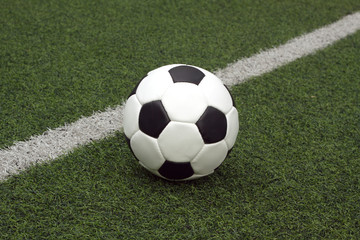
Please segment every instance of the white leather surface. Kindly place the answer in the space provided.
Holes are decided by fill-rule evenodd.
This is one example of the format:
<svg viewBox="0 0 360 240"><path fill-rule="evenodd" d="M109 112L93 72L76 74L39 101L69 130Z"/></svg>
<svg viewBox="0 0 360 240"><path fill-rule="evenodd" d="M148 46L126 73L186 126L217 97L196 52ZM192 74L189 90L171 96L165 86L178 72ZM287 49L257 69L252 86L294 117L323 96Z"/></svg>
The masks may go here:
<svg viewBox="0 0 360 240"><path fill-rule="evenodd" d="M160 151L159 147L157 143L157 140L147 135L140 131L137 131L133 136L130 141L130 144L133 151L138 160L144 165L148 168L156 170L160 168L161 166L165 161L165 160Z"/></svg>
<svg viewBox="0 0 360 240"><path fill-rule="evenodd" d="M230 149L234 146L239 129L239 125L238 112L236 108L234 107L232 107L231 111L226 115L227 121L228 126L227 131L225 138L225 140L229 149Z"/></svg>
<svg viewBox="0 0 360 240"><path fill-rule="evenodd" d="M138 122L141 105L138 100L135 94L134 93L127 101L125 106L124 113L123 126L125 135L129 138L137 131L139 130L139 120Z"/></svg>
<svg viewBox="0 0 360 240"><path fill-rule="evenodd" d="M222 141L212 144L206 144L201 150L191 163L193 169L196 174L206 175L212 173L216 167L217 168L223 162L227 154L228 150L226 142L223 139Z"/></svg>
<svg viewBox="0 0 360 240"><path fill-rule="evenodd" d="M174 121L179 121L184 122L195 123L203 113L207 106L207 102L205 97L199 87L196 84L180 82L174 84L167 90L162 99L162 102L167 112L170 119Z"/></svg>
<svg viewBox="0 0 360 240"><path fill-rule="evenodd" d="M141 104L144 104L152 101L159 100L160 100L164 93L170 86L174 84L172 80L171 75L166 71L155 71L151 74L150 74L143 79L139 85L136 92L137 97Z"/></svg>
<svg viewBox="0 0 360 240"><path fill-rule="evenodd" d="M187 162L193 159L201 149L204 144L201 136L195 124L175 122L170 122L159 136L158 141L161 151L166 159L175 162Z"/></svg>
<svg viewBox="0 0 360 240"><path fill-rule="evenodd" d="M232 106L232 100L231 96L226 88L217 77L212 74L208 76L208 75L204 77L204 79L200 82L199 87L202 91L207 100L209 106L212 106L216 108L226 114L231 110Z"/></svg>
<svg viewBox="0 0 360 240"><path fill-rule="evenodd" d="M140 161L139 160L139 164L147 170L156 175L160 177L165 178L161 176L157 170L148 168L146 165L145 165Z"/></svg>

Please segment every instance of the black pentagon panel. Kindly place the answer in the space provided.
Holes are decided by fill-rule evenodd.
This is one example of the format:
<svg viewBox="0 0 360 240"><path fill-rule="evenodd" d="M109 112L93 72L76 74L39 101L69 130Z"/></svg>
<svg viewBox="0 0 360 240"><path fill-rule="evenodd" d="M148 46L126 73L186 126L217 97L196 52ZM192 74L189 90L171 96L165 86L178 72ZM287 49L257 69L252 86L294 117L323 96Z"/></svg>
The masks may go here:
<svg viewBox="0 0 360 240"><path fill-rule="evenodd" d="M154 101L144 104L142 107L140 111L139 118L139 127L141 131L152 137L157 138L159 138L158 137L162 131L170 121L170 120L164 107L160 100L156 100L158 101Z"/></svg>
<svg viewBox="0 0 360 240"><path fill-rule="evenodd" d="M175 162L167 161L167 159L163 165L162 165L158 171L162 176L168 179L177 180L185 179L192 176L194 172L191 166L190 162Z"/></svg>
<svg viewBox="0 0 360 240"><path fill-rule="evenodd" d="M209 106L205 111L198 121L197 120L196 124L200 132L205 143L214 143L222 140L225 138L227 127L227 123L226 116L219 110L213 107Z"/></svg>
<svg viewBox="0 0 360 240"><path fill-rule="evenodd" d="M196 68L190 66L182 65L173 68L169 70L169 72L172 78L174 83L181 82L185 82L192 83L198 85L204 77L205 75L203 72Z"/></svg>

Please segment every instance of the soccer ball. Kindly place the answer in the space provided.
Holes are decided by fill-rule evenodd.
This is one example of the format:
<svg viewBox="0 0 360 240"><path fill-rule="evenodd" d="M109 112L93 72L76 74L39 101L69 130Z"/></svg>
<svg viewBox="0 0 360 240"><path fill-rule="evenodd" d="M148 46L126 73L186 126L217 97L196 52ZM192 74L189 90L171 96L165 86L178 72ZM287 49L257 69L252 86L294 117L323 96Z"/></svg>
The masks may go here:
<svg viewBox="0 0 360 240"><path fill-rule="evenodd" d="M142 79L129 96L125 105L123 125L126 138L133 153L141 165L151 172L163 178L170 180L187 180L194 179L211 174L224 160L234 144L239 130L238 113L233 100L227 88L216 76L208 71L198 67L181 64L165 65L152 71Z"/></svg>

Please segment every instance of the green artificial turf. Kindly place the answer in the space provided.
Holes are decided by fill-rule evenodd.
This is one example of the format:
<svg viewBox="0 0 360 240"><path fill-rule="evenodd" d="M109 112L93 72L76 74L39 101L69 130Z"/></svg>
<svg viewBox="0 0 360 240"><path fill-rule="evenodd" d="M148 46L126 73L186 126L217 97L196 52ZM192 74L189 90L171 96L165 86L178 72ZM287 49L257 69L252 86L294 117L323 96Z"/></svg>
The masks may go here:
<svg viewBox="0 0 360 240"><path fill-rule="evenodd" d="M359 0L280 1L276 0L262 1L247 0L243 1L169 1L165 0L147 1L134 0L128 1L111 0L107 1L53 0L46 1L34 0L25 1L17 0L3 0L0 12L0 148L11 145L14 141L26 139L35 134L40 134L49 128L54 128L76 120L82 115L89 116L95 111L120 104L141 77L149 71L162 65L173 63L184 63L196 65L211 70L224 67L229 63L245 56L249 56L259 51L282 43L294 37L334 21L360 8Z"/></svg>
<svg viewBox="0 0 360 240"><path fill-rule="evenodd" d="M331 47L231 89L239 111L240 129L237 143L229 157L215 173L208 177L188 182L168 182L150 174L135 161L121 133L107 139L76 149L73 153L47 164L36 166L0 184L0 239L360 239L360 191L359 187L360 171L360 67L360 32Z"/></svg>

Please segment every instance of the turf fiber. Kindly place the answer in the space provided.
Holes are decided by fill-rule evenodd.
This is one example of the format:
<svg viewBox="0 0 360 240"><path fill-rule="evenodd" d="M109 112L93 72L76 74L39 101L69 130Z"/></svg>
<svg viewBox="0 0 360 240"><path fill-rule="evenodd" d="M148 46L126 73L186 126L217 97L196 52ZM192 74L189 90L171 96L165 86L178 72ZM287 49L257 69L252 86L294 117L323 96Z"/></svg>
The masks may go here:
<svg viewBox="0 0 360 240"><path fill-rule="evenodd" d="M89 116L95 111L120 104L141 77L149 71L162 65L173 63L184 63L196 65L211 70L221 68L242 57L249 56L261 50L283 43L292 38L332 22L360 8L359 0L279 1L275 0L263 1L246 0L242 1L169 1L165 0L147 1L134 0L128 1L111 0L107 1L53 0L46 1L34 0L3 0L0 10L0 147L10 146L15 141L27 139L34 134L40 134L49 128L54 128L76 120L82 115Z"/></svg>
<svg viewBox="0 0 360 240"><path fill-rule="evenodd" d="M37 166L0 184L0 239L356 239L360 238L359 206L360 152L360 86L360 32L320 52L302 59L231 89L239 111L240 129L236 145L229 157L213 175L194 181L179 183L168 182L152 175L142 168L132 156L121 133L114 136L77 149L72 153L53 162Z"/></svg>

